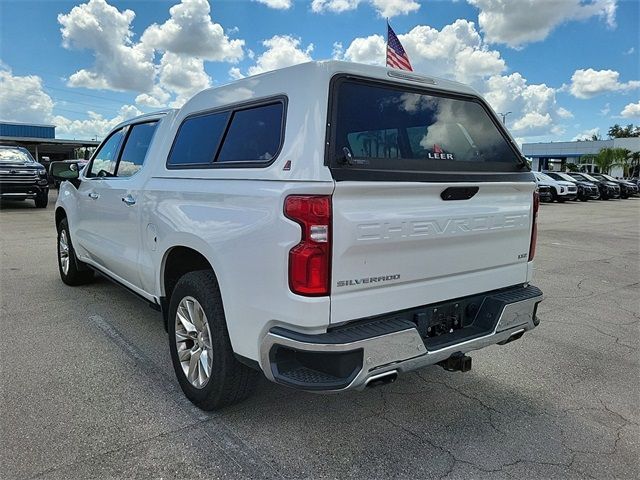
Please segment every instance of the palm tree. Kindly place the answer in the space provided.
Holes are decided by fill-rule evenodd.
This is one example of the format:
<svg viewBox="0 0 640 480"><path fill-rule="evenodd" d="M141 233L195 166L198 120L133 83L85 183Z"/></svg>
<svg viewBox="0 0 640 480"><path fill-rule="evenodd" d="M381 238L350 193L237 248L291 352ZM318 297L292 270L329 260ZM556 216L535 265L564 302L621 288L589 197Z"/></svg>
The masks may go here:
<svg viewBox="0 0 640 480"><path fill-rule="evenodd" d="M629 158L630 162L630 170L629 175L630 177L639 176L640 174L640 151L635 151L637 152L632 152L628 158Z"/></svg>
<svg viewBox="0 0 640 480"><path fill-rule="evenodd" d="M627 177L631 166L631 157L632 153L630 150L622 148L614 148L614 155L615 159L612 166L617 167L622 167L623 171L623 177Z"/></svg>
<svg viewBox="0 0 640 480"><path fill-rule="evenodd" d="M600 173L608 174L610 170L616 161L616 153L614 148L607 147L600 150L600 152L595 156L594 161L595 165L599 168Z"/></svg>

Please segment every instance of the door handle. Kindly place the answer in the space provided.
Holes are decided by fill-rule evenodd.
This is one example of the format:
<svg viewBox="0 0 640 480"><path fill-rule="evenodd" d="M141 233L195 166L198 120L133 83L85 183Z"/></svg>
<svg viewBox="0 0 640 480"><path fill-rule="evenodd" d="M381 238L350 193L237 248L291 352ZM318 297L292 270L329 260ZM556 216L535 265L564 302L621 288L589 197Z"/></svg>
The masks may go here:
<svg viewBox="0 0 640 480"><path fill-rule="evenodd" d="M91 192L87 195L92 199L97 199L101 196L97 193L95 192Z"/></svg>
<svg viewBox="0 0 640 480"><path fill-rule="evenodd" d="M128 206L132 206L135 205L136 201L130 194L126 195L127 196L122 197L122 201Z"/></svg>

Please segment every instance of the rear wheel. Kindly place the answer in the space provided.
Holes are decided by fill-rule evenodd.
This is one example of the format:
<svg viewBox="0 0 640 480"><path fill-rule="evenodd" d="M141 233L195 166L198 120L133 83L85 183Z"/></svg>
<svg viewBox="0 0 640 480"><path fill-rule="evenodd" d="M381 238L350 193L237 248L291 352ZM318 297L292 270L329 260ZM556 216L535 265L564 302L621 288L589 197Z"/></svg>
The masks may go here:
<svg viewBox="0 0 640 480"><path fill-rule="evenodd" d="M38 208L46 208L48 204L48 193L47 191L37 194L34 200L35 202L35 206Z"/></svg>
<svg viewBox="0 0 640 480"><path fill-rule="evenodd" d="M94 275L93 271L88 268L85 264L77 259L71 240L69 232L68 223L66 219L61 220L58 226L58 231L57 252L60 277L65 284L72 286L80 285L88 283L93 279Z"/></svg>
<svg viewBox="0 0 640 480"><path fill-rule="evenodd" d="M217 281L213 272L208 270L189 272L179 279L171 295L168 321L171 358L178 381L185 395L196 405L204 410L213 410L242 401L250 395L256 383L257 372L241 363L235 358L227 330L225 317Z"/></svg>

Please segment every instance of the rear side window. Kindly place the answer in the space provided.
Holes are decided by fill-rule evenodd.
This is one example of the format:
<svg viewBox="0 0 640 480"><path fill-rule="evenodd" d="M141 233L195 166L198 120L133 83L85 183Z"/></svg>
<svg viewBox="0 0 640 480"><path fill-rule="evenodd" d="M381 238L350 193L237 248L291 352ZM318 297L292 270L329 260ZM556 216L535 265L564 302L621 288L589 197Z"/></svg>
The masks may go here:
<svg viewBox="0 0 640 480"><path fill-rule="evenodd" d="M129 133L118 164L117 173L117 177L128 177L133 175L141 169L154 133L157 126L157 122L149 122L132 126Z"/></svg>
<svg viewBox="0 0 640 480"><path fill-rule="evenodd" d="M473 97L449 95L412 89L393 85L379 84L343 78L335 83L332 141L330 160L332 167L349 164L349 168L360 170L380 170L426 172L515 172L521 169L522 162L518 153L500 130L481 102Z"/></svg>
<svg viewBox="0 0 640 480"><path fill-rule="evenodd" d="M213 161L217 150L229 116L229 112L216 113L187 118L180 127L168 160L167 164L174 167L185 166L209 166Z"/></svg>
<svg viewBox="0 0 640 480"><path fill-rule="evenodd" d="M274 158L280 146L283 109L283 103L276 103L238 111L234 113L220 152L216 161L221 162L268 162Z"/></svg>
<svg viewBox="0 0 640 480"><path fill-rule="evenodd" d="M179 128L175 141L167 162L168 168L198 168L246 165L268 165L278 153L283 141L284 109L285 101L275 101L271 103L194 116L186 119Z"/></svg>

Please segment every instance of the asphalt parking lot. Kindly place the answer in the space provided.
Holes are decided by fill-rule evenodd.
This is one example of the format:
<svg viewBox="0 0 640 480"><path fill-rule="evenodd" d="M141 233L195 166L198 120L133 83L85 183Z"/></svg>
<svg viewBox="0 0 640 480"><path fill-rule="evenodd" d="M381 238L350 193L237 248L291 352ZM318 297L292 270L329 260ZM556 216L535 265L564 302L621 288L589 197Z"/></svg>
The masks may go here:
<svg viewBox="0 0 640 480"><path fill-rule="evenodd" d="M333 478L639 478L640 423L640 199L541 205L535 282L547 296L538 312L542 324L519 341L474 353L471 373L448 373L436 366L401 377L396 383L358 393L324 396L298 392L262 381L250 401L215 413L205 413L192 406L183 396L174 377L160 315L122 289L104 280L77 289L64 286L57 275L53 218L54 190L47 210L35 209L32 202L4 202L0 211L1 267L1 316L0 355L2 404L0 410L0 478L236 478L240 477Z"/></svg>

